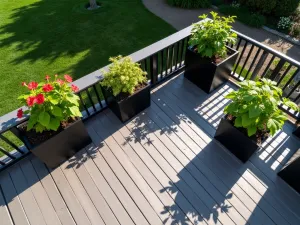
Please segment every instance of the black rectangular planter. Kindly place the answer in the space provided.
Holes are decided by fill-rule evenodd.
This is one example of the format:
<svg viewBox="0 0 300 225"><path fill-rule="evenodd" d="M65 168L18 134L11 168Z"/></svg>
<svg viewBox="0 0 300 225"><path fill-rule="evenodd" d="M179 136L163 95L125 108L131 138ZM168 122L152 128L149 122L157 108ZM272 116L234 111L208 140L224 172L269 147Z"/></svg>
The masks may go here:
<svg viewBox="0 0 300 225"><path fill-rule="evenodd" d="M214 138L217 140L224 146L233 154L244 163L248 161L248 160L256 151L260 146L252 139L231 124L226 118L222 118L215 134Z"/></svg>
<svg viewBox="0 0 300 225"><path fill-rule="evenodd" d="M293 133L296 137L300 138L300 125Z"/></svg>
<svg viewBox="0 0 300 225"><path fill-rule="evenodd" d="M300 148L286 164L283 168L278 174L281 178L297 191L299 194L300 192L300 178L299 180L300 172Z"/></svg>
<svg viewBox="0 0 300 225"><path fill-rule="evenodd" d="M141 89L139 91L128 97L119 101L114 97L109 103L109 107L119 119L123 122L125 122L133 117L142 111L150 106L151 102L151 100L150 91L151 87L149 83L148 85Z"/></svg>
<svg viewBox="0 0 300 225"><path fill-rule="evenodd" d="M92 142L90 137L83 124L82 120L77 120L69 126L64 129L63 130L46 141L38 145L34 145L29 141L24 133L20 131L21 138L29 150L48 166L50 168L55 168L74 155L83 148Z"/></svg>
<svg viewBox="0 0 300 225"><path fill-rule="evenodd" d="M211 59L206 57L201 56L190 48L187 49L185 59L185 71L184 76L189 80L200 88L207 93L211 92L223 84L228 81L231 72L239 52L231 48L227 47L228 49L228 53L229 57L228 57L220 63L218 64L213 63Z"/></svg>

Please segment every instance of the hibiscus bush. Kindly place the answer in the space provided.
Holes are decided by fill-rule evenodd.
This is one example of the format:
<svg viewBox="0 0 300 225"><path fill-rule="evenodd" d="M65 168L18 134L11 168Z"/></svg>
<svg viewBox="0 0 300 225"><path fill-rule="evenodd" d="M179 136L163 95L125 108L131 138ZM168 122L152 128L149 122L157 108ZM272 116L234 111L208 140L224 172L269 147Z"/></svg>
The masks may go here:
<svg viewBox="0 0 300 225"><path fill-rule="evenodd" d="M27 106L28 110L24 111L22 109L18 110L17 117L21 118L25 115L29 116L27 127L27 131L33 129L37 132L49 131L50 130L56 131L60 128L62 123L70 119L74 119L77 117L81 117L82 115L79 109L79 97L74 93L79 91L78 87L74 85L70 85L72 78L68 75L64 75L64 79L60 79L56 74L52 80L48 74L45 78L45 82L38 83L34 81L27 83L22 81L22 86L26 87L29 93L19 96L19 100Z"/></svg>

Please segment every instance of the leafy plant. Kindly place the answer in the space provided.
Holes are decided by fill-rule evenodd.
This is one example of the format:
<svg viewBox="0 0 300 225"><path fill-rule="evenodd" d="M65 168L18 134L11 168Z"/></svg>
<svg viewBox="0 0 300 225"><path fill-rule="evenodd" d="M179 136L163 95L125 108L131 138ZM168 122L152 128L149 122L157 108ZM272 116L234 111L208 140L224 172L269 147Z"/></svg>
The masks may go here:
<svg viewBox="0 0 300 225"><path fill-rule="evenodd" d="M292 19L289 17L280 17L279 21L277 25L277 28L281 30L288 30L292 27L293 23Z"/></svg>
<svg viewBox="0 0 300 225"><path fill-rule="evenodd" d="M121 58L123 56L118 56L116 57L112 57L108 60L113 63L109 67L109 71L103 71L104 78L101 84L106 87L112 90L114 97L121 93L133 94L135 90L138 85L147 82L146 75L147 73L143 71L138 63L134 63L130 57Z"/></svg>
<svg viewBox="0 0 300 225"><path fill-rule="evenodd" d="M172 5L173 6L184 8L200 8L209 7L211 5L211 1L209 0L167 0L168 4Z"/></svg>
<svg viewBox="0 0 300 225"><path fill-rule="evenodd" d="M24 111L21 109L18 110L17 117L21 119L24 115L29 115L29 118L27 126L27 131L33 129L37 132L41 132L51 130L57 131L63 121L68 121L70 118L81 117L82 115L79 109L79 97L73 93L79 91L78 87L74 85L68 85L72 82L72 78L68 75L64 75L64 80L58 78L57 74L51 82L51 77L47 75L44 82L38 83L33 81L28 83L22 82L23 86L27 87L28 93L22 95L17 98L27 105L28 110Z"/></svg>
<svg viewBox="0 0 300 225"><path fill-rule="evenodd" d="M276 6L273 10L273 13L277 16L286 16L286 17L291 15L294 11L296 11L299 5L299 0L277 0L277 2Z"/></svg>
<svg viewBox="0 0 300 225"><path fill-rule="evenodd" d="M245 5L246 6L255 12L259 12L265 15L271 14L273 9L275 8L278 2L278 0L240 0L241 4Z"/></svg>
<svg viewBox="0 0 300 225"><path fill-rule="evenodd" d="M189 44L197 49L197 51L201 56L210 58L215 56L226 57L227 52L226 44L235 44L237 38L237 34L231 31L232 26L230 24L234 22L235 16L224 17L220 17L217 12L211 12L213 19L209 21L206 14L199 16L200 19L207 19L198 23L194 24L194 26L191 32L191 37L189 41Z"/></svg>
<svg viewBox="0 0 300 225"><path fill-rule="evenodd" d="M273 135L280 129L281 129L284 123L287 119L287 117L283 111L278 108L280 103L296 111L299 110L298 106L296 104L285 98L282 98L282 90L276 86L276 82L264 78L260 81L256 81L246 80L240 83L241 88L228 94L225 98L233 100L229 105L225 107L224 112L234 117L234 126L239 128L240 127L247 129L248 137L260 132L266 131Z"/></svg>

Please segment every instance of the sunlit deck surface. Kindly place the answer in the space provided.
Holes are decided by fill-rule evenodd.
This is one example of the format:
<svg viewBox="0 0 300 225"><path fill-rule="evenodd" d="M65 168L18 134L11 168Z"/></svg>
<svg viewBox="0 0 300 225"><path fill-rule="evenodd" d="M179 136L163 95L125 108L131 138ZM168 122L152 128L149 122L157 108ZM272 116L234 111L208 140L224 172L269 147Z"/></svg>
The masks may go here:
<svg viewBox="0 0 300 225"><path fill-rule="evenodd" d="M112 225L119 224L124 225L195 224L229 224L300 225L300 196L278 177L277 173L300 146L300 141L291 135L291 128L289 123L257 153L246 164L242 164L217 142L213 140L214 132L222 115L222 110L228 101L222 97L236 87L230 82L209 96L179 75L161 85L153 90L151 107L123 126L109 109L88 120L86 126L93 140L94 144L84 149L59 168L51 171L35 157L29 156L0 174L0 225L90 225Z"/></svg>

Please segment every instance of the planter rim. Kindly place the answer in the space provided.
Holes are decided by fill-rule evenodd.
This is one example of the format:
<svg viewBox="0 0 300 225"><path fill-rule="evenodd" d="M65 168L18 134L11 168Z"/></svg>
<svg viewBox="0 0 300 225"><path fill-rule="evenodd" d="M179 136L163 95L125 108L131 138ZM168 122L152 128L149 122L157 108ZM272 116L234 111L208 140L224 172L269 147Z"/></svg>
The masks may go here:
<svg viewBox="0 0 300 225"><path fill-rule="evenodd" d="M116 102L120 103L128 99L133 98L131 97L137 94L145 89L149 88L149 87L151 84L147 82L147 85L140 89L136 92L133 94L132 94L129 96L125 98L118 101Z"/></svg>
<svg viewBox="0 0 300 225"><path fill-rule="evenodd" d="M218 66L224 63L228 60L233 57L237 54L239 53L239 51L232 48L228 46L225 47L234 53L232 53L232 54L224 59L219 63L217 63L217 64L211 61L211 65L212 64L216 66ZM190 46L187 48L191 51L192 46ZM199 53L194 53L197 54Z"/></svg>

